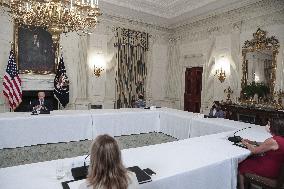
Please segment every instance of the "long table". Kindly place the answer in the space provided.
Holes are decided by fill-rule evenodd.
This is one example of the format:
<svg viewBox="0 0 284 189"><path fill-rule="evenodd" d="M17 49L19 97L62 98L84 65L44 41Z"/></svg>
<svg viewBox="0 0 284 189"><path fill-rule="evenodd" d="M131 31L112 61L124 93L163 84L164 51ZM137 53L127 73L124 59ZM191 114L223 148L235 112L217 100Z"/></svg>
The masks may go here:
<svg viewBox="0 0 284 189"><path fill-rule="evenodd" d="M247 129L239 132L238 135L258 141L262 141L270 136L262 127L254 125L221 119L213 119L203 118L204 115L164 108L155 111L136 109L106 110L78 111L56 111L49 115L32 116L26 113L22 114L17 113L11 114L0 114L0 139L1 148L6 147L15 147L42 143L71 141L85 139L94 139L97 135L106 133L115 136L148 132L162 132L182 140L174 142L123 150L122 152L124 165L129 166L139 165L142 168L151 168L158 174L152 177L152 182L146 184L140 185L140 188L147 189L166 189L170 188L181 189L192 188L207 189L209 185L212 189L236 189L236 173L238 162L249 156L249 151L232 145L227 139L228 136L232 136L235 131L245 128ZM43 188L61 189L61 183L62 181L71 179L70 166L75 164L79 166L83 164L85 156L82 156L73 158L43 162L0 169L0 188L10 189L15 188ZM58 162L64 163L68 174L63 180L57 180L55 174ZM80 182L73 182L75 189Z"/></svg>
<svg viewBox="0 0 284 189"><path fill-rule="evenodd" d="M166 134L181 140L181 139L185 139L189 138L190 134L190 131L191 121L193 118L198 116L199 115L191 112L180 111L176 110L177 111L170 110L166 110L168 111L161 111L160 114L160 123L159 132Z"/></svg>
<svg viewBox="0 0 284 189"><path fill-rule="evenodd" d="M158 132L160 123L158 111L152 111L140 109L122 109L118 110L101 110L79 111L72 110L64 111L54 111L50 114L32 115L29 113L4 113L0 114L0 149L7 148L11 148L51 143L78 141L88 139L94 139L97 135L106 133L113 136L117 136L153 132Z"/></svg>
<svg viewBox="0 0 284 189"><path fill-rule="evenodd" d="M30 113L4 113L0 114L0 149L7 148L13 148L41 144L76 141L93 139L98 135L107 133L112 136L116 136L154 132L161 132L181 140L211 134L239 129L249 126L248 124L222 119L215 119L203 118L203 114L199 114L166 108L162 108L155 110L133 109L105 110L90 110L78 111L74 110L60 111L54 111L46 115L30 115Z"/></svg>
<svg viewBox="0 0 284 189"><path fill-rule="evenodd" d="M228 131L237 130L250 127L254 127L256 125L252 124L236 121L220 118L200 118L200 116L197 117L193 117L191 120L189 136L191 138L196 137L224 132Z"/></svg>
<svg viewBox="0 0 284 189"><path fill-rule="evenodd" d="M232 131L222 133L187 139L174 142L122 150L123 161L126 167L137 165L143 168L150 168L158 174L152 177L152 182L140 185L140 189L186 189L190 188L195 189L228 189L236 189L236 178L238 162L246 158L249 154L248 150L234 146L226 138L232 135ZM0 188L11 189L17 188L42 189L62 189L61 182L72 179L70 172L70 165L75 164L79 166L83 164L85 156L30 164L7 168L0 169ZM256 126L252 126L252 128L238 133L244 137L249 137L253 140L262 141L271 136L265 131L263 127ZM61 180L56 180L56 169L58 162L63 163L66 171L66 176ZM78 188L78 186L82 181L72 183L72 189Z"/></svg>
<svg viewBox="0 0 284 189"><path fill-rule="evenodd" d="M154 132L159 132L160 122L159 115L159 111L139 111L135 110L137 111L131 112L132 111L117 112L97 113L91 112L93 123L93 135L95 136L107 133L112 136L116 136L136 134Z"/></svg>
<svg viewBox="0 0 284 189"><path fill-rule="evenodd" d="M92 138L92 126L91 128L92 121L91 116L85 113L79 112L75 114L60 114L41 115L33 116L28 113L16 114L10 113L0 115L0 149L7 148L11 148L27 146L39 144L53 143L62 142L77 141Z"/></svg>

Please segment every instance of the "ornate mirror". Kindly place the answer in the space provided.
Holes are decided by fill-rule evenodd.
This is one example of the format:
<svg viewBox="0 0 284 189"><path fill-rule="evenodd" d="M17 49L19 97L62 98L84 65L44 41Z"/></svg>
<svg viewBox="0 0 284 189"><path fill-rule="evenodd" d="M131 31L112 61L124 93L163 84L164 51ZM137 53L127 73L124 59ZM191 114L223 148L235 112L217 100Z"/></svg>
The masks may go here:
<svg viewBox="0 0 284 189"><path fill-rule="evenodd" d="M270 37L267 37L267 32L262 30L259 28L253 35L253 39L249 41L245 41L242 51L243 60L242 69L243 74L241 82L242 91L241 92L241 99L246 100L251 99L257 97L257 101L270 102L273 100L274 89L276 77L276 56L278 52L279 46L279 42L274 36Z"/></svg>

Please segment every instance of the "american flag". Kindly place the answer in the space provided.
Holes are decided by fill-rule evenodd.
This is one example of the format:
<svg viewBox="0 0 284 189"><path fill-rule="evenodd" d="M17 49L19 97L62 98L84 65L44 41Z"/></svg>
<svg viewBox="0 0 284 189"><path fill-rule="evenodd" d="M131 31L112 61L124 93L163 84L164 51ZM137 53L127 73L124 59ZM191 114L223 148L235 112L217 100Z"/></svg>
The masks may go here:
<svg viewBox="0 0 284 189"><path fill-rule="evenodd" d="M10 106L13 110L17 108L22 101L22 97L21 80L19 76L19 72L18 72L16 63L15 60L14 53L11 49L9 59L5 74L4 73L3 86L3 92L6 97L7 97Z"/></svg>

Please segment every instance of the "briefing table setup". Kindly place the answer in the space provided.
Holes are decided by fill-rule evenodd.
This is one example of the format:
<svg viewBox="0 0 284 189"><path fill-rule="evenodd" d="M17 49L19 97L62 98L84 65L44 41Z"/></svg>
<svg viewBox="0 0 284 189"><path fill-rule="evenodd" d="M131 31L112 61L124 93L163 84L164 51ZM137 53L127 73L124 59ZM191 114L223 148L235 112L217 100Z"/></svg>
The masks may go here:
<svg viewBox="0 0 284 189"><path fill-rule="evenodd" d="M93 139L98 135L107 133L113 136L117 136L153 132L158 131L159 123L159 116L157 111L152 112L139 110L120 109L118 110L101 110L79 111L72 110L60 111L52 111L51 114L46 114L32 115L28 112L24 113L6 113L0 114L0 149L7 148L11 148L51 143L76 141Z"/></svg>
<svg viewBox="0 0 284 189"><path fill-rule="evenodd" d="M48 115L33 116L27 113L8 113L0 114L0 148L10 148L41 144L74 141L89 139L94 139L97 135L106 133L115 136L154 132L161 132L179 139L179 141L122 150L123 161L126 167L137 166L143 168L149 168L156 172L151 182L139 185L139 188L148 189L184 189L189 188L208 189L208 185L213 189L235 189L237 180L237 168L238 162L246 158L249 154L248 150L233 145L227 140L228 136L232 136L234 132L244 128L237 135L259 141L263 141L270 136L263 127L250 124L215 118L204 118L203 115L166 108L153 110L133 109L105 110L74 111L55 111ZM73 179L69 170L75 165L82 166L86 156L29 164L0 169L0 188L10 189L15 188L43 188L62 189L61 182ZM63 179L57 180L56 171L58 164L62 164L66 173ZM81 181L77 181L70 184L70 188L77 188Z"/></svg>

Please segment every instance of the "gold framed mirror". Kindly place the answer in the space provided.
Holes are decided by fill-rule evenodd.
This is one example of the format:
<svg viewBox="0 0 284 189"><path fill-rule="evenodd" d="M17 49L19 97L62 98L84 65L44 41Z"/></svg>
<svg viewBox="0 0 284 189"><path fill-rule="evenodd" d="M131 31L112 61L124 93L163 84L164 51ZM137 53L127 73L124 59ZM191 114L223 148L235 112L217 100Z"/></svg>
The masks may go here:
<svg viewBox="0 0 284 189"><path fill-rule="evenodd" d="M268 103L273 102L274 89L275 85L276 77L276 69L277 65L276 60L276 56L278 53L279 46L279 42L274 36L270 37L267 37L267 32L258 28L256 32L252 34L254 39L245 41L244 45L242 48L242 53L243 61L242 65L241 94L240 96L241 100L251 100L253 99L259 103L265 102Z"/></svg>

